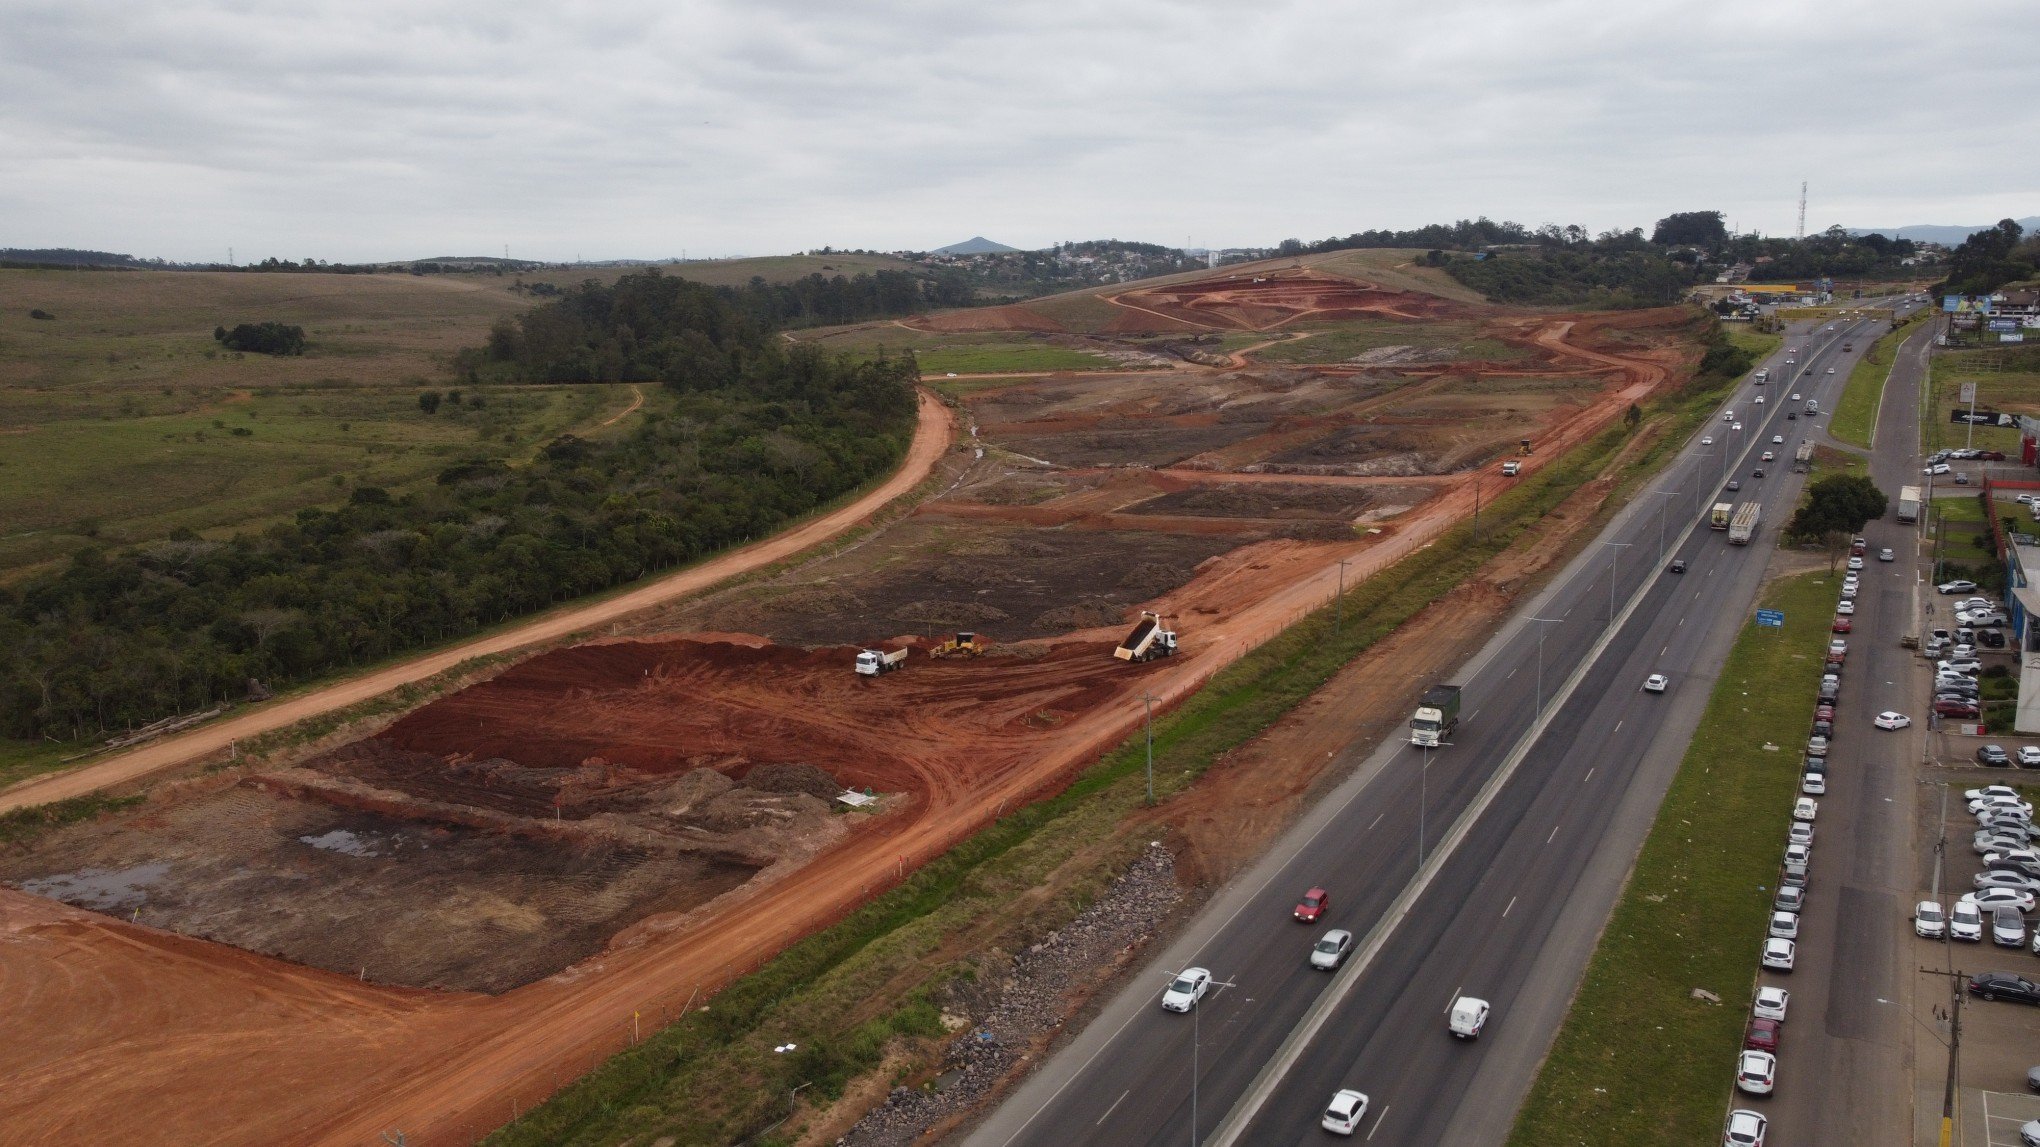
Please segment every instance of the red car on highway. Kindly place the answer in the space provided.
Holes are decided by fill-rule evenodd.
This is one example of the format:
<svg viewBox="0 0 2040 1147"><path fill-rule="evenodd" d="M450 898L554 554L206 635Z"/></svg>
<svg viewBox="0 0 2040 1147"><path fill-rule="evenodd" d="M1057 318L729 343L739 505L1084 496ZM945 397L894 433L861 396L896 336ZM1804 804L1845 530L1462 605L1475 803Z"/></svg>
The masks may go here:
<svg viewBox="0 0 2040 1147"><path fill-rule="evenodd" d="M1837 616L1832 623L1831 631L1840 635L1852 632L1852 619L1847 616Z"/></svg>
<svg viewBox="0 0 2040 1147"><path fill-rule="evenodd" d="M1754 1018L1749 1021L1744 1044L1745 1049L1777 1053L1781 1024L1776 1019Z"/></svg>
<svg viewBox="0 0 2040 1147"><path fill-rule="evenodd" d="M1313 887L1305 893L1302 899L1295 908L1293 914L1296 921L1307 923L1315 923L1327 908L1329 901L1328 893L1323 887Z"/></svg>

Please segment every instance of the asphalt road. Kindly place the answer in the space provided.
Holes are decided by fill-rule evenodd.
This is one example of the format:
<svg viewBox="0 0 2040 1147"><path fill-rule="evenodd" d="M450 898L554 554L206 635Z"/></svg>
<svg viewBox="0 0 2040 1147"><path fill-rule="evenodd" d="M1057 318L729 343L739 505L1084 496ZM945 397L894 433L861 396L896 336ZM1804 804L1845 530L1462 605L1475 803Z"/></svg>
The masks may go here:
<svg viewBox="0 0 2040 1147"><path fill-rule="evenodd" d="M1917 612L1930 559L1921 529L1886 516L1863 530L1870 551L1856 605L1839 703L1828 793L1821 798L1796 966L1791 974L1763 973L1762 982L1787 987L1793 995L1779 1050L1778 1090L1766 1098L1738 1096L1737 1103L1766 1113L1774 1142L1793 1144L1899 1143L1911 1139L1913 1123L1912 1033L1913 995L1921 986L1908 923L1919 881L1916 842L1921 729L1885 732L1870 724L1877 712L1893 708L1924 724L1924 680L1917 654L1900 646L1900 637L1917 631ZM1929 322L1902 344L1884 392L1873 443L1871 477L1894 498L1901 485L1921 485L1918 404L1934 324ZM1874 560L1885 546L1897 555L1891 564Z"/></svg>
<svg viewBox="0 0 2040 1147"><path fill-rule="evenodd" d="M1618 516L1580 556L1468 663L1462 727L1429 761L1405 743L1384 744L1256 866L1219 893L1198 920L974 1132L970 1144L1201 1142L1249 1093L1267 1098L1251 1122L1235 1118L1237 1141L1258 1144L1318 1138L1317 1114L1334 1089L1354 1085L1374 1097L1364 1134L1392 1144L1499 1142L1504 1138L1699 715L1737 628L1751 606L1778 529L1801 488L1788 457L1810 423L1783 417L1794 388L1831 410L1847 372L1841 341L1870 342L1868 324L1788 339L1813 350L1787 376L1780 353L1769 364L1780 381L1760 390L1744 385L1730 403L1748 429L1737 435L1716 420L1652 489ZM1758 545L1733 547L1701 520L1731 470L1766 508ZM1307 970L1308 946L1328 927L1350 928L1379 954L1334 976ZM1189 1017L1160 1012L1156 1000L1172 971L1191 964L1210 968L1224 985ZM1467 1045L1446 1034L1444 1010L1461 990L1496 1005L1486 1037ZM1263 1072L1326 991L1342 993L1286 1074ZM1288 919L1296 895L1315 883L1331 888L1332 911L1314 928ZM1420 888L1408 887L1427 851L1484 795L1486 803L1461 825L1458 846L1436 854ZM1668 695L1642 694L1641 679L1656 670L1673 676ZM1786 456L1760 481L1749 476L1764 448ZM1685 575L1665 574L1659 546L1690 563ZM1542 699L1549 725L1530 741Z"/></svg>

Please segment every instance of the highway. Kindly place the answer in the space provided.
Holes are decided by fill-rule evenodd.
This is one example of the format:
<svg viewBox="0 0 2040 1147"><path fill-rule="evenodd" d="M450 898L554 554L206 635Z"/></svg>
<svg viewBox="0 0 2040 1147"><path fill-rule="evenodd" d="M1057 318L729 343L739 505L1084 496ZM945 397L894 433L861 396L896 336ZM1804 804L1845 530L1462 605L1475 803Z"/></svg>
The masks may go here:
<svg viewBox="0 0 2040 1147"><path fill-rule="evenodd" d="M1791 369L1773 355L1771 386L1740 386L1729 403L1748 429L1735 435L1718 419L1452 679L1465 685L1464 719L1451 744L1429 756L1399 741L1375 749L1256 866L1220 891L1195 922L968 1138L971 1145L1318 1141L1317 1116L1334 1089L1356 1086L1374 1098L1360 1137L1396 1144L1501 1143L1561 1020L1570 995L1763 576L1774 539L1804 480L1790 473L1789 454L1811 424L1783 417L1794 389L1831 410L1849 366L1839 348L1846 338L1868 347L1871 322L1787 338L1810 351ZM1735 500L1761 500L1766 509L1757 545L1732 547L1702 520L1727 472L1745 483ZM1224 984L1188 1017L1160 1012L1156 1001L1172 970L1204 965ZM1308 946L1328 927L1350 928L1362 938L1354 960L1336 976L1306 969ZM1496 1010L1483 1039L1465 1044L1446 1034L1445 1010L1459 992L1490 999ZM1297 895L1315 883L1330 888L1333 907L1325 920L1309 928L1288 918ZM1641 693L1642 678L1660 670L1673 678L1667 695ZM1761 481L1750 478L1762 449L1782 455ZM1664 572L1672 555L1689 561L1683 576Z"/></svg>

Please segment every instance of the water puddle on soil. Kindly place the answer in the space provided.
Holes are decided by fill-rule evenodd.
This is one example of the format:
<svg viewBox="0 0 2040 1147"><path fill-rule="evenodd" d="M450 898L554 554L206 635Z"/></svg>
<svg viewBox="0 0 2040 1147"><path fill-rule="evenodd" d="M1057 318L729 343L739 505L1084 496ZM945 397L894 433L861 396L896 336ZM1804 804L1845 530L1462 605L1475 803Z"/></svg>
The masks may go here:
<svg viewBox="0 0 2040 1147"><path fill-rule="evenodd" d="M146 888L167 876L171 864L158 861L117 869L88 868L69 873L61 873L22 881L19 885L22 891L91 910L105 912L142 907L147 901Z"/></svg>
<svg viewBox="0 0 2040 1147"><path fill-rule="evenodd" d="M377 839L377 834L365 834L343 829L334 829L323 834L300 836L300 842L320 850L336 852L355 857L372 858L384 855L383 842ZM401 847L402 841L398 840L395 847Z"/></svg>

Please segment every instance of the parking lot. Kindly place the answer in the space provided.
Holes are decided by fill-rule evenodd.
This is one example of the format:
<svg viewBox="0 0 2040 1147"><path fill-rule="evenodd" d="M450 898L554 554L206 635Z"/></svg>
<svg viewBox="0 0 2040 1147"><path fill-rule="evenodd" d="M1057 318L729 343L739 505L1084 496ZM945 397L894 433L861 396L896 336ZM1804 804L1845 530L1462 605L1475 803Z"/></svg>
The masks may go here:
<svg viewBox="0 0 2040 1147"><path fill-rule="evenodd" d="M1975 1136L1966 1136L1961 1140L1964 1144L1975 1143L1985 1147L2023 1147L2019 1129L2028 1122L2040 1119L2040 1097L2026 1092L2003 1092L1986 1090L1979 1093L1980 1119Z"/></svg>

